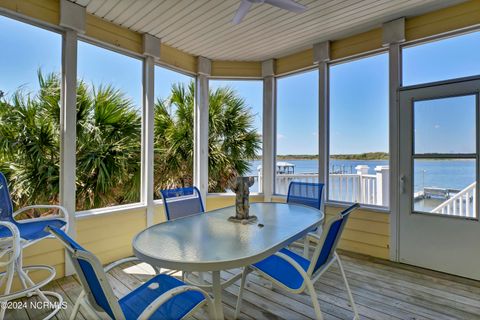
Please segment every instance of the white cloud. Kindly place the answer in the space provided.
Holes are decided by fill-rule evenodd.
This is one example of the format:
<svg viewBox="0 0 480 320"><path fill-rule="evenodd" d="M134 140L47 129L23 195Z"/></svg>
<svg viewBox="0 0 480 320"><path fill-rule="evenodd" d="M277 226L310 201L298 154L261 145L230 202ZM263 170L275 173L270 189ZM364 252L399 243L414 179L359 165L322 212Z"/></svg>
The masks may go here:
<svg viewBox="0 0 480 320"><path fill-rule="evenodd" d="M282 134L278 133L277 135L277 139L283 139L286 137Z"/></svg>

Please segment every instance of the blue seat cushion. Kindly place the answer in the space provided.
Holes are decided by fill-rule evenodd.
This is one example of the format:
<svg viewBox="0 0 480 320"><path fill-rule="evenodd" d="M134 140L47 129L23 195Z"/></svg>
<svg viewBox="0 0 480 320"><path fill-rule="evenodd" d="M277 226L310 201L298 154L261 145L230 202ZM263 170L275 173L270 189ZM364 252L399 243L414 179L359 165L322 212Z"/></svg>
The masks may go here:
<svg viewBox="0 0 480 320"><path fill-rule="evenodd" d="M160 274L151 279L118 301L127 320L133 319L137 319L147 306L162 294L171 289L185 284L181 281L168 275ZM200 292L192 291L187 291L172 298L165 303L152 315L151 319L181 319L196 306L205 300L204 296Z"/></svg>
<svg viewBox="0 0 480 320"><path fill-rule="evenodd" d="M61 228L67 223L63 220L59 219L49 219L47 220L41 220L22 223L15 222L16 225L20 233L21 238L30 241L40 239L48 236L51 234L44 229L48 226L51 226ZM7 228L1 227L0 230L0 238L7 237L11 237L11 232Z"/></svg>
<svg viewBox="0 0 480 320"><path fill-rule="evenodd" d="M273 255L253 265L258 270L275 279L284 285L294 290L299 289L302 285L304 280L301 274L297 270L297 269L288 262L281 258L275 255ZM308 271L307 270L310 264L310 261L299 255L287 249L281 249L280 252L290 257L294 260L301 266L304 271Z"/></svg>

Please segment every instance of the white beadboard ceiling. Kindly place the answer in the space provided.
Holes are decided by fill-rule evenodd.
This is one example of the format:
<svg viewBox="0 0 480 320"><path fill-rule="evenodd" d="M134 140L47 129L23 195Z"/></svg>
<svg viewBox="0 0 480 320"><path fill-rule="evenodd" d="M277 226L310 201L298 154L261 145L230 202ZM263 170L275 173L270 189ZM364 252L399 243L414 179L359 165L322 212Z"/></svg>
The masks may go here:
<svg viewBox="0 0 480 320"><path fill-rule="evenodd" d="M163 43L197 56L203 56L217 60L257 61L281 57L311 47L313 43L326 40L333 40L376 27L387 21L404 16L413 16L461 2L457 0L297 0L308 7L307 11L299 14L290 12L265 4L254 4L242 23L234 26L231 22L241 0L69 0L86 7L87 12L114 23L141 33L148 33L162 39Z"/></svg>

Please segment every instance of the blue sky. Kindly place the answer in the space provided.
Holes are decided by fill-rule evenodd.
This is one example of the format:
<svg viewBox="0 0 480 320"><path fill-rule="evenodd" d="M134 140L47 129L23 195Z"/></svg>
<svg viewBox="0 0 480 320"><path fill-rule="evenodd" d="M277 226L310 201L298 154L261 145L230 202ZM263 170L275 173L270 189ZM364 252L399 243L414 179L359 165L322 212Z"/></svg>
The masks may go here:
<svg viewBox="0 0 480 320"><path fill-rule="evenodd" d="M318 154L318 86L318 70L309 71L279 78L277 81L277 154Z"/></svg>
<svg viewBox="0 0 480 320"><path fill-rule="evenodd" d="M382 54L331 66L330 99L330 150L330 154L388 151L388 58L386 54ZM30 92L35 92L38 88L36 70L41 69L45 72L61 72L61 35L0 16L0 38L2 42L0 53L0 90L11 95L19 86ZM278 79L277 110L277 154L318 154L317 128L318 124L318 73L314 70ZM478 57L480 50L480 31L456 37L403 49L403 83L407 85L471 75L480 74L480 65ZM468 152L473 144L471 117L470 97L419 105L416 124L424 131L417 131L417 150L428 150ZM90 84L108 83L120 89L137 105L141 106L142 84L142 67L140 60L79 41L78 76ZM262 81L237 81L211 80L211 88L227 85L238 91L255 114L255 125L261 133ZM155 85L156 97L167 97L171 83L183 82L188 83L192 77L160 67L155 67L156 80ZM468 139L462 144L457 144L462 139ZM456 108L462 112L452 111Z"/></svg>

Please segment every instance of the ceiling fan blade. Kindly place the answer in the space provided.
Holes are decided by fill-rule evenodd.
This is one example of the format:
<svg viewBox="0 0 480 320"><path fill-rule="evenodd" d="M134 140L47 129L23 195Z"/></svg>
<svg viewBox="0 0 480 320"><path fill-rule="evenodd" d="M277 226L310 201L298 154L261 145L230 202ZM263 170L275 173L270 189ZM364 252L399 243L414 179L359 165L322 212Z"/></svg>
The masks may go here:
<svg viewBox="0 0 480 320"><path fill-rule="evenodd" d="M239 24L247 14L253 3L247 0L242 0L240 6L237 11L232 21L233 24Z"/></svg>
<svg viewBox="0 0 480 320"><path fill-rule="evenodd" d="M307 7L292 0L265 0L264 2L277 7L290 11L300 13L300 12L304 12L307 8Z"/></svg>

